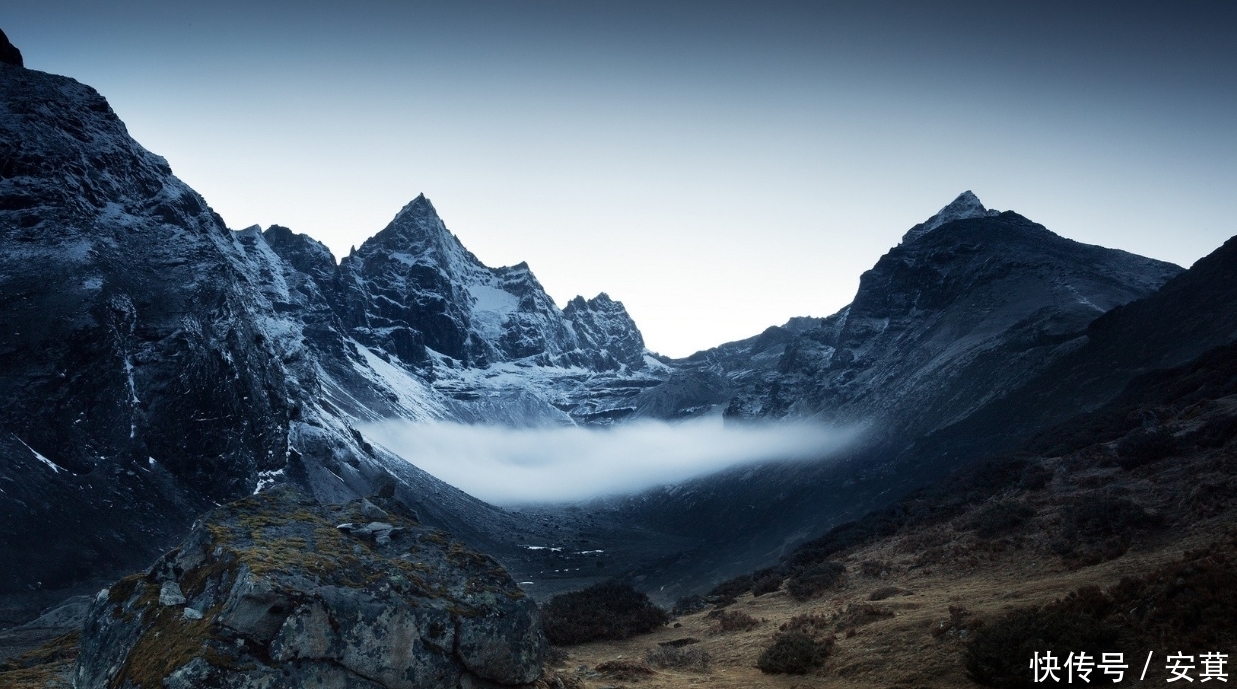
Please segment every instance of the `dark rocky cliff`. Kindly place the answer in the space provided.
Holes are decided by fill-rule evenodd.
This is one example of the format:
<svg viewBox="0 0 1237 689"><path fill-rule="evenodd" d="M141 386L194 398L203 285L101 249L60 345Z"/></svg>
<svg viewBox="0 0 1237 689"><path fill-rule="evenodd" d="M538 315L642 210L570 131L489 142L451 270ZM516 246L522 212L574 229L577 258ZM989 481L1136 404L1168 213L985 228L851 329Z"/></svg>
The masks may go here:
<svg viewBox="0 0 1237 689"><path fill-rule="evenodd" d="M0 571L0 588L55 584L114 560L116 551L131 553L180 530L211 501L251 491L258 473L284 466L294 390L255 317L249 278L237 265L238 250L229 231L198 195L173 177L165 161L136 145L102 96L73 80L0 64L0 318L1 394L7 401L0 413L0 472L2 540L6 556ZM103 532L89 544L69 535L92 530Z"/></svg>

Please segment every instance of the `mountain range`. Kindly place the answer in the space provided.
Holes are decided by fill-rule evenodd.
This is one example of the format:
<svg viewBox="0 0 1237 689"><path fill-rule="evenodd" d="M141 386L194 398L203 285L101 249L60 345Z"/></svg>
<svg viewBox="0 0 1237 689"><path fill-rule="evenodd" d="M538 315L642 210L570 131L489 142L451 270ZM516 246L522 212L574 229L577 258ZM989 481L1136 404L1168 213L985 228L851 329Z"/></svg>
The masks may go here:
<svg viewBox="0 0 1237 689"><path fill-rule="evenodd" d="M886 505L923 482L1082 411L1100 407L1140 373L1182 363L1236 336L1232 242L1189 270L1125 252L1073 242L1012 211L991 211L967 191L915 228L863 275L853 303L827 318L797 318L752 337L674 360L652 353L621 303L604 294L557 307L526 264L491 269L466 249L422 194L399 211L389 225L338 261L322 243L282 226L233 230L157 156L135 142L102 95L71 79L24 68L19 58L0 63L0 398L0 593L18 618L22 602L79 590L143 565L181 538L205 509L278 483L292 483L324 503L341 503L387 489L419 517L498 557L517 577L556 581L535 595L617 574L678 595L775 559L792 546L868 509ZM494 424L607 426L642 419L680 420L711 414L733 421L792 418L862 426L865 442L830 462L750 467L635 495L576 505L500 510L451 487L365 437L362 425L386 419ZM581 551L608 550L606 566L569 574Z"/></svg>

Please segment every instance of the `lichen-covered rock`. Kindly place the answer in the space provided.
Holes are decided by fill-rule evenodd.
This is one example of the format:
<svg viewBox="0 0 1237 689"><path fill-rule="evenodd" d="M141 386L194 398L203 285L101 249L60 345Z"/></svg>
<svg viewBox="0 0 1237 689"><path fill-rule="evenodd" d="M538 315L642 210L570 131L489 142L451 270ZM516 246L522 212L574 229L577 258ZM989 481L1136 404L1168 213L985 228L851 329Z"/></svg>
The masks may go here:
<svg viewBox="0 0 1237 689"><path fill-rule="evenodd" d="M147 572L125 578L99 594L88 615L74 677L76 689L289 689L305 687L344 689L419 689L531 685L539 675L546 652L539 611L494 560L451 541L443 532L421 525L400 503L380 498L326 507L285 486L216 509L197 523L184 543L158 560Z"/></svg>

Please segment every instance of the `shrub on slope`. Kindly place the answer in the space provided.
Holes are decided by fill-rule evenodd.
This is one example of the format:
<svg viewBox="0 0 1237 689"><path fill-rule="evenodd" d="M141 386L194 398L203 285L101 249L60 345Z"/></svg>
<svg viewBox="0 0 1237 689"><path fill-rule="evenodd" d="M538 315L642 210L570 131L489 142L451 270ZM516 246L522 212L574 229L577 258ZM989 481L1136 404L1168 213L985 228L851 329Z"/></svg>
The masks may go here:
<svg viewBox="0 0 1237 689"><path fill-rule="evenodd" d="M669 621L669 615L651 602L647 596L625 583L612 581L600 583L580 591L565 593L554 597L544 604L541 610L546 636L551 643L558 645L571 645L597 640L619 640L655 630Z"/></svg>

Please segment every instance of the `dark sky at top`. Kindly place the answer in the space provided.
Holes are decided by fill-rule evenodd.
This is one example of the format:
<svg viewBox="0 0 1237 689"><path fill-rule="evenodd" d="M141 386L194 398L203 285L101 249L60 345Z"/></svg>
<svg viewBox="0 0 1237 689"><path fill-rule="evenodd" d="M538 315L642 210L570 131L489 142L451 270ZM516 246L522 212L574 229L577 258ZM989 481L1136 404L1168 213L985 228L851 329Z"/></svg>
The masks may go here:
<svg viewBox="0 0 1237 689"><path fill-rule="evenodd" d="M25 55L27 66L74 77L101 90L140 142L161 155L234 226L281 223L324 240L339 254L378 230L409 199L425 191L464 243L492 266L527 260L557 301L605 290L628 305L653 347L675 355L757 332L792 315L826 315L849 301L860 274L910 227L969 187L991 206L1019 211L1063 235L1189 265L1234 233L1237 214L1237 2L349 2L19 2L0 7L0 25Z"/></svg>

